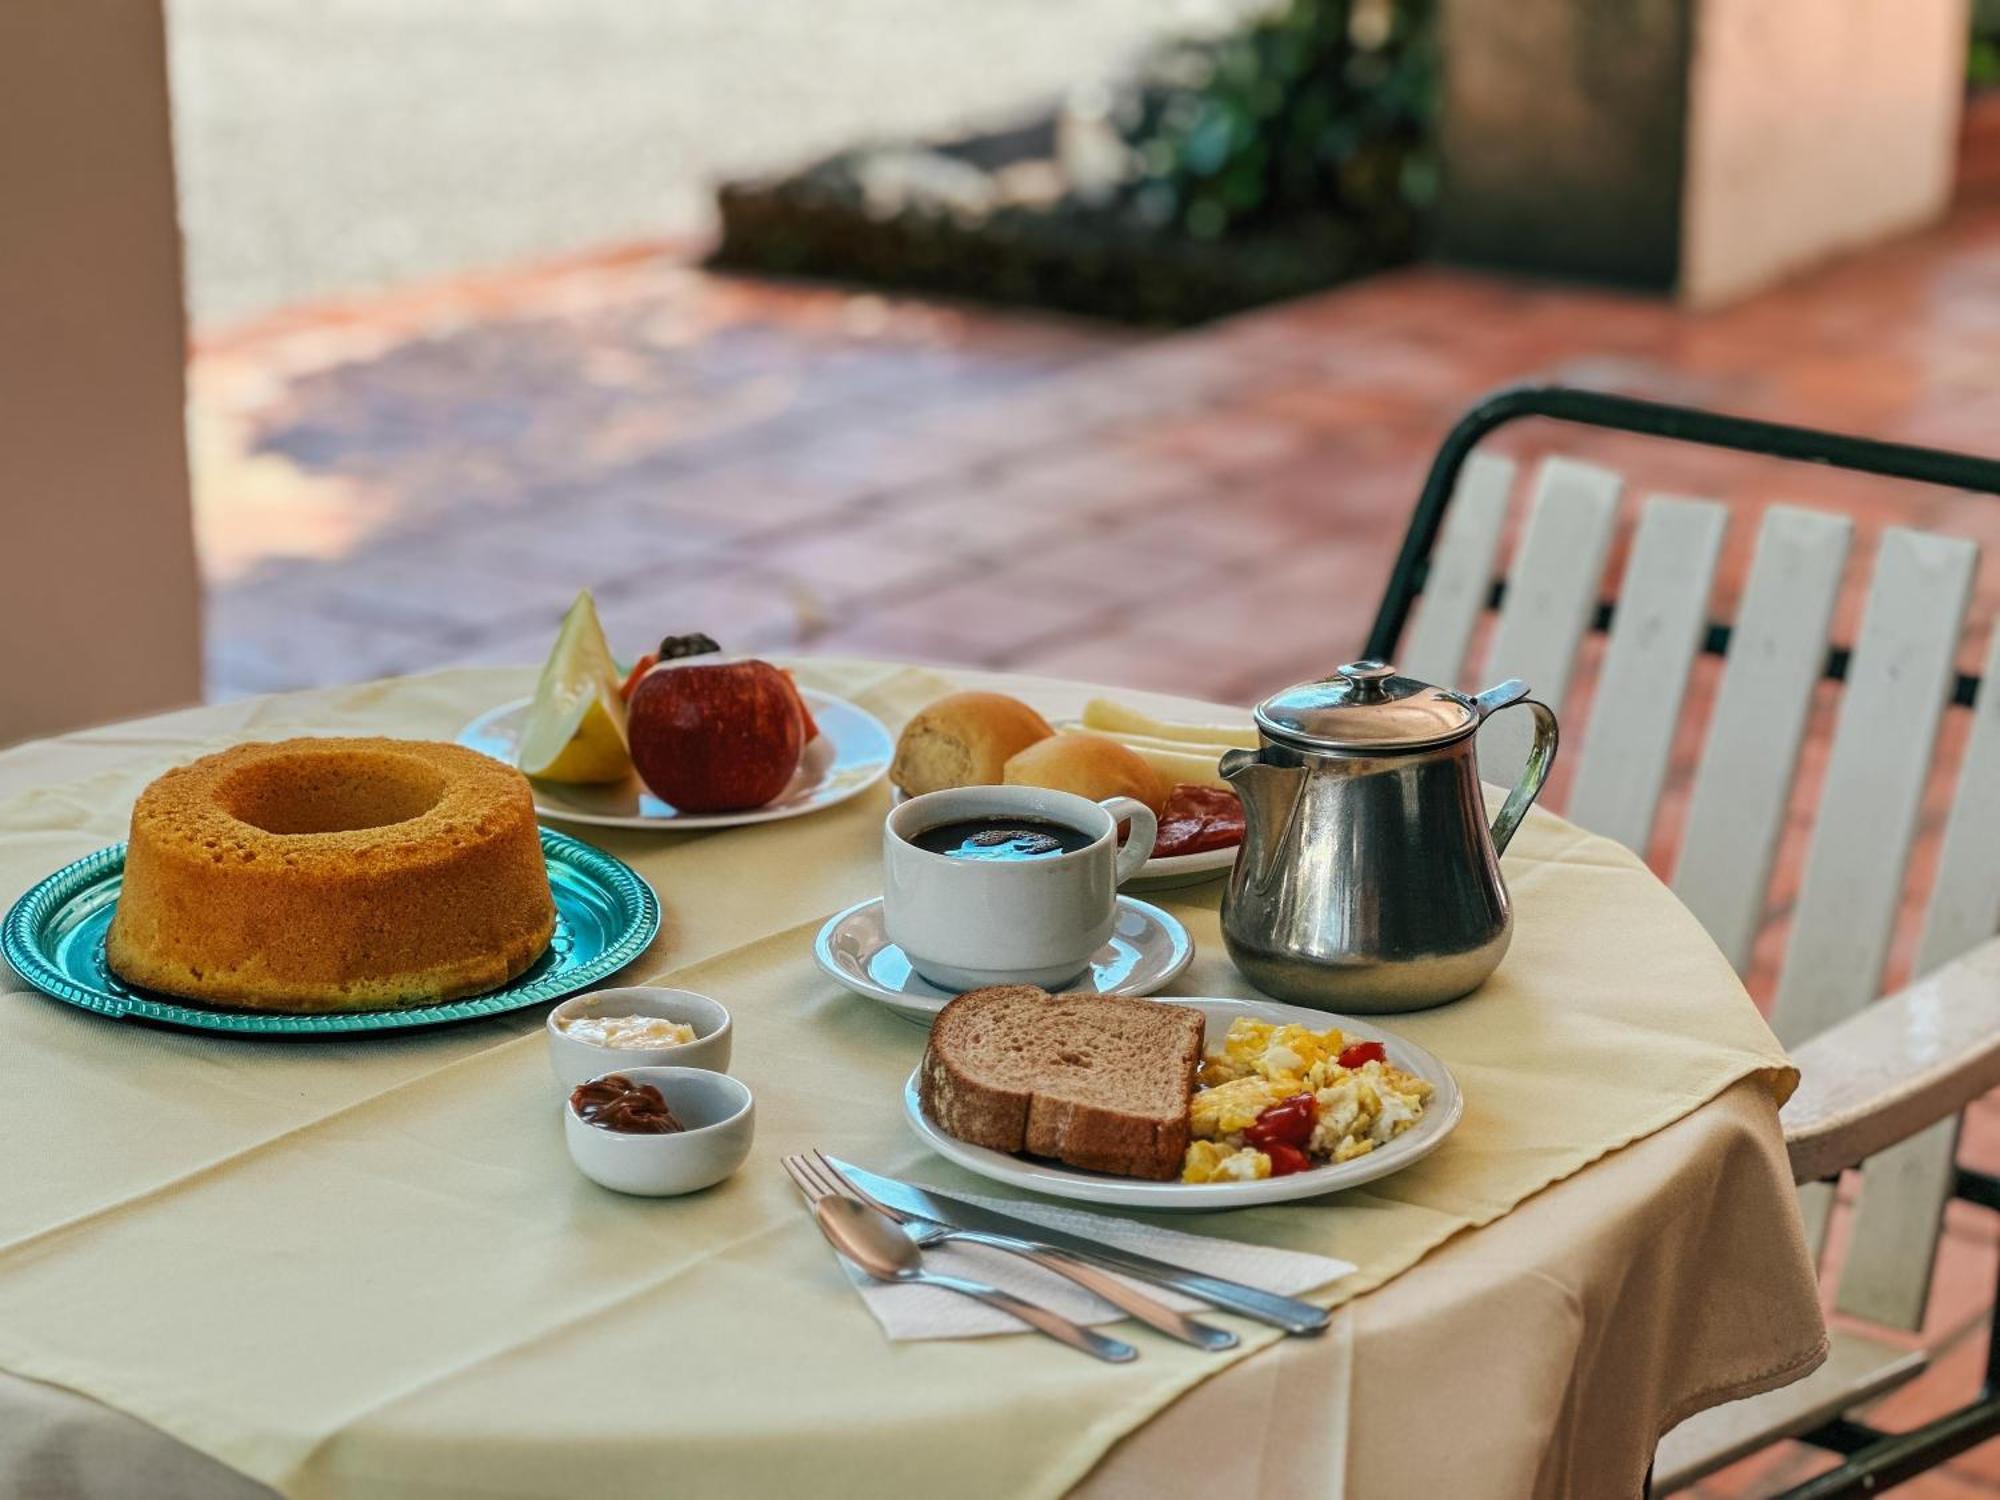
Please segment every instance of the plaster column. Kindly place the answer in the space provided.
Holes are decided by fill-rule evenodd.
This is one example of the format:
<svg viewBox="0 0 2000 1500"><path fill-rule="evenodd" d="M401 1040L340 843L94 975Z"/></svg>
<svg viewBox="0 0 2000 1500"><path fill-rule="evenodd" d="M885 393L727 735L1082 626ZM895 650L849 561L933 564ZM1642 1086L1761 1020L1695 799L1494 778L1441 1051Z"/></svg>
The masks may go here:
<svg viewBox="0 0 2000 1500"><path fill-rule="evenodd" d="M198 700L201 692L200 607L184 429L185 335L163 25L159 0L8 0L0 5L0 743Z"/></svg>
<svg viewBox="0 0 2000 1500"><path fill-rule="evenodd" d="M1768 284L1796 267L1932 222L1948 208L1954 179L1970 20L1962 0L1701 0L1692 76L1682 238L1681 294L1693 303L1715 303Z"/></svg>
<svg viewBox="0 0 2000 1500"><path fill-rule="evenodd" d="M1752 291L1817 260L1918 227L1942 214L1950 201L1968 34L1967 0L1470 0L1445 0L1440 248L1447 259L1674 292L1693 303L1713 303Z"/></svg>

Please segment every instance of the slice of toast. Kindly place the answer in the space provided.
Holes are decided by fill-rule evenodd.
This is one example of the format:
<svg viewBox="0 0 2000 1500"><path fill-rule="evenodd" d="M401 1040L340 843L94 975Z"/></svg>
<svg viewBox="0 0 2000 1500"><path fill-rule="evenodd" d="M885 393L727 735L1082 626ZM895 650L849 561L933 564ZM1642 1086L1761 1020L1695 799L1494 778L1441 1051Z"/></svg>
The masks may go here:
<svg viewBox="0 0 2000 1500"><path fill-rule="evenodd" d="M921 1104L933 1123L957 1139L1000 1151L1054 1158L1082 1169L1164 1181L1178 1177L1189 1140L1189 1104L1203 1047L1204 1019L1200 1012L1166 1003L1078 994L1051 995L1035 986L999 986L970 991L947 1004L935 1021L919 1077Z"/></svg>

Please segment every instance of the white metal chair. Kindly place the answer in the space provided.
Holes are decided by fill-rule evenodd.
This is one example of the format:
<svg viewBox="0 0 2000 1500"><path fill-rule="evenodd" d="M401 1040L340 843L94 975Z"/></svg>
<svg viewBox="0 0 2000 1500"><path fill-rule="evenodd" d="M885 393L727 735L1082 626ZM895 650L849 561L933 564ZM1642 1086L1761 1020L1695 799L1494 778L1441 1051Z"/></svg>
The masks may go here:
<svg viewBox="0 0 2000 1500"><path fill-rule="evenodd" d="M1693 663L1704 649L1724 657L1677 860L1666 876L1741 972L1761 926L1814 691L1825 676L1845 684L1771 1015L1804 1076L1782 1119L1810 1235L1822 1235L1837 1174L1866 1162L1837 1300L1840 1311L1884 1328L1914 1330L1922 1323L1945 1202L1954 1195L2000 1210L2000 1181L1956 1167L1958 1111L2000 1080L2000 628L1977 676L1955 667L1979 556L1972 542L1896 527L1879 534L1862 627L1851 649L1827 646L1829 626L1853 541L1853 523L1834 513L1778 505L1764 512L1742 601L1729 625L1708 619L1710 591L1731 514L1716 502L1655 495L1641 504L1613 603L1597 597L1621 518L1622 477L1606 468L1556 456L1541 462L1507 579L1495 575L1516 481L1515 464L1473 448L1503 422L1537 416L2000 494L2000 463L1551 387L1504 392L1476 409L1450 435L1436 460L1369 640L1368 653L1426 680L1457 684L1518 675L1561 712L1581 643L1591 628L1609 632L1586 723L1565 718L1563 755L1576 762L1565 815L1644 853L1652 832ZM1845 1455L1839 1468L1787 1492L1786 1500L1874 1494L2000 1433L2000 1352L1976 1400L1908 1435L1886 1435L1852 1414L1925 1368L1926 1353L1889 1339L1837 1329L1827 1366L1796 1385L1704 1414L1670 1433L1659 1448L1653 1494L1665 1494L1787 1436ZM1972 716L1909 985L1878 1000L1941 720L1959 712ZM1526 747L1504 715L1481 734L1480 757L1487 780L1508 782ZM1481 615L1497 608L1485 661L1466 661Z"/></svg>

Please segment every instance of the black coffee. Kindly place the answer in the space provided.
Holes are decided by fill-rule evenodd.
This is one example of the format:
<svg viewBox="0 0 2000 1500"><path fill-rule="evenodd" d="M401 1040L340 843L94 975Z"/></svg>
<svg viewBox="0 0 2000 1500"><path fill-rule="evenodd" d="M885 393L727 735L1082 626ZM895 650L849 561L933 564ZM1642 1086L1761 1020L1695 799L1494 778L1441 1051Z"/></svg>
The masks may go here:
<svg viewBox="0 0 2000 1500"><path fill-rule="evenodd" d="M1005 861L1052 857L1083 849L1093 841L1091 837L1071 827L1043 820L982 818L954 822L927 829L910 840L920 849L954 858Z"/></svg>

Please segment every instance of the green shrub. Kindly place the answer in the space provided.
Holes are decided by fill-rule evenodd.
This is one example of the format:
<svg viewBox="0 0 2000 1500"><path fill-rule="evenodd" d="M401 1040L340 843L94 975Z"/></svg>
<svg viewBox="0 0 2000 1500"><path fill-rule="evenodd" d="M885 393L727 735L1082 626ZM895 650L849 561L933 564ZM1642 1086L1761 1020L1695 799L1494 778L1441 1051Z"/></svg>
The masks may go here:
<svg viewBox="0 0 2000 1500"><path fill-rule="evenodd" d="M1408 244L1436 193L1433 129L1438 85L1433 0L1290 0L1281 9L1221 39L1178 45L1156 60L1149 83L1129 100L1119 126L1138 163L1138 176L1125 188L1131 207L1147 221L1206 240L1301 220L1337 218L1380 246Z"/></svg>
<svg viewBox="0 0 2000 1500"><path fill-rule="evenodd" d="M2000 0L1974 0L1971 10L1971 34L1968 58L1968 83L1973 90L2000 86Z"/></svg>

